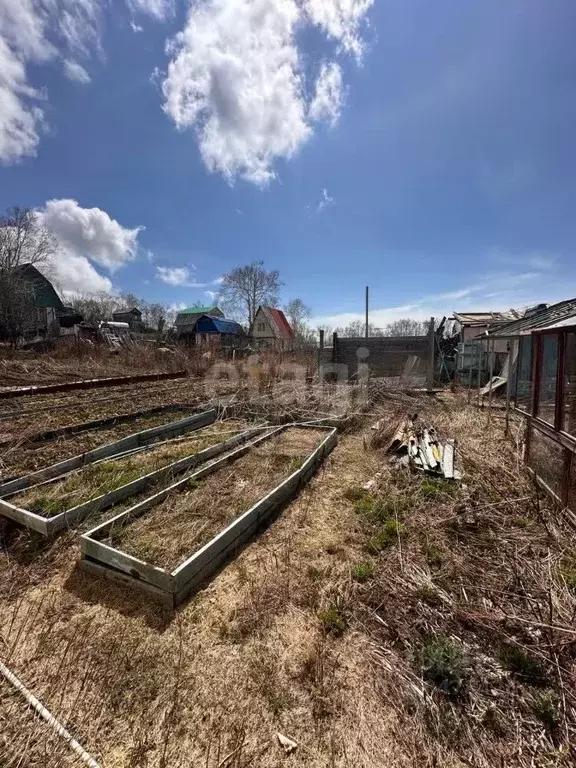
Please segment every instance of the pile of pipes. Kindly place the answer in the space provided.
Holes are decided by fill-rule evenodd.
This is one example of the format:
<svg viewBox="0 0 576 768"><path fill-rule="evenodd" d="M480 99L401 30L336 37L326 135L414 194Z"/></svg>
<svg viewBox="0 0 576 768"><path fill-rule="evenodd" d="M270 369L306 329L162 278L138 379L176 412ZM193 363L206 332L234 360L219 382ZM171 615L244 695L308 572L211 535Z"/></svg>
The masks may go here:
<svg viewBox="0 0 576 768"><path fill-rule="evenodd" d="M441 442L433 426L426 427L418 423L418 416L414 414L403 419L398 426L387 449L387 453L392 454L392 461L432 474L453 480L461 480L461 474L455 467L455 441L451 439Z"/></svg>

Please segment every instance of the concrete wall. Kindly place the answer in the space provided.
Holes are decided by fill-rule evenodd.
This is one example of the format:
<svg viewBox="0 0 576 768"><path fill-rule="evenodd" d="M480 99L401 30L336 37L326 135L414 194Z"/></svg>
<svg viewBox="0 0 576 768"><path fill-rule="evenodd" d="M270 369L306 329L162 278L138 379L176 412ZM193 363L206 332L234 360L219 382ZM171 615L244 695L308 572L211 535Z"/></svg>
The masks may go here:
<svg viewBox="0 0 576 768"><path fill-rule="evenodd" d="M416 356L420 359L411 374L413 376L426 376L429 353L429 341L427 336L409 337L401 337L339 338L336 347L336 363L348 365L348 376L352 376L357 372L358 350L367 349L370 353L359 362L368 363L371 376L388 377L396 377L401 375L410 356Z"/></svg>

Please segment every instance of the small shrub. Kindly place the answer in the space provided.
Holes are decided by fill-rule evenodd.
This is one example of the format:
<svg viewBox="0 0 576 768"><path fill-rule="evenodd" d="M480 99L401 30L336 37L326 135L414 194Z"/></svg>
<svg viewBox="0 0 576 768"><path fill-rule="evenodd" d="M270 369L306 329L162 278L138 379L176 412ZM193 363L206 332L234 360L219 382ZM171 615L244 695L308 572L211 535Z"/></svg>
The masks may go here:
<svg viewBox="0 0 576 768"><path fill-rule="evenodd" d="M346 627L346 622L340 609L335 604L331 604L328 608L318 613L318 617L326 634L331 634L337 636L341 635L344 631Z"/></svg>
<svg viewBox="0 0 576 768"><path fill-rule="evenodd" d="M545 691L535 696L532 707L535 715L546 727L551 732L557 729L560 723L560 715L558 698L554 691Z"/></svg>
<svg viewBox="0 0 576 768"><path fill-rule="evenodd" d="M351 486L345 490L343 495L346 500L353 502L357 502L370 495L365 489L364 489L359 486Z"/></svg>
<svg viewBox="0 0 576 768"><path fill-rule="evenodd" d="M424 641L419 651L418 658L422 671L423 677L448 696L457 697L463 690L465 685L467 672L465 656L461 645L445 635L438 634L427 637Z"/></svg>
<svg viewBox="0 0 576 768"><path fill-rule="evenodd" d="M375 570L374 563L367 561L362 562L358 563L352 567L352 578L356 581L361 583L366 581L371 578L374 574Z"/></svg>
<svg viewBox="0 0 576 768"><path fill-rule="evenodd" d="M576 561L570 560L566 560L558 567L558 573L560 577L565 583L569 590L576 592Z"/></svg>
<svg viewBox="0 0 576 768"><path fill-rule="evenodd" d="M400 525L394 520L387 520L382 530L373 536L368 540L367 547L368 551L374 551L379 552L397 543L399 535L402 529Z"/></svg>
<svg viewBox="0 0 576 768"><path fill-rule="evenodd" d="M433 545L426 548L425 554L428 565L432 568L440 568L443 563L443 553L441 549Z"/></svg>
<svg viewBox="0 0 576 768"><path fill-rule="evenodd" d="M540 660L533 657L521 647L514 645L505 645L500 652L500 657L502 662L505 667L523 682L535 686L546 686L548 682L548 674L544 665Z"/></svg>
<svg viewBox="0 0 576 768"><path fill-rule="evenodd" d="M457 484L455 483L437 478L426 478L421 481L420 489L423 496L429 500L438 496L447 495L453 496L457 492L458 488Z"/></svg>

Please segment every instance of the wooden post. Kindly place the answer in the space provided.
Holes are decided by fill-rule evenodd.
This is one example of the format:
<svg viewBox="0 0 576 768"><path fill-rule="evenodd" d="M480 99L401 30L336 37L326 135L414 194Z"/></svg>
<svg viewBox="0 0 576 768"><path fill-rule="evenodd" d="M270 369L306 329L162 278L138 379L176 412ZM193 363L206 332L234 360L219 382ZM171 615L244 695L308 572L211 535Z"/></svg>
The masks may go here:
<svg viewBox="0 0 576 768"><path fill-rule="evenodd" d="M435 358L435 326L434 317L431 317L429 322L428 335L428 348L429 354L428 354L427 377L426 385L428 392L432 391L434 384Z"/></svg>
<svg viewBox="0 0 576 768"><path fill-rule="evenodd" d="M332 360L333 364L337 364L338 360L338 336L337 332L333 332L332 337Z"/></svg>
<svg viewBox="0 0 576 768"><path fill-rule="evenodd" d="M473 372L473 357L472 353L471 348L469 354L470 358L469 371L468 390L467 397L467 402L470 403L471 397L472 378ZM463 342L463 351L467 350L466 349L466 342Z"/></svg>
<svg viewBox="0 0 576 768"><path fill-rule="evenodd" d="M489 337L488 339L489 359L489 393L488 416L488 424L491 420L491 412L493 392L493 383L492 381L494 373L494 339Z"/></svg>
<svg viewBox="0 0 576 768"><path fill-rule="evenodd" d="M509 434L509 414L510 408L511 386L512 375L513 359L512 347L515 343L513 340L512 345L509 341L507 345L508 355L508 376L506 384L506 400L505 423L505 429L504 434L507 438ZM519 361L519 355L515 358Z"/></svg>
<svg viewBox="0 0 576 768"><path fill-rule="evenodd" d="M481 346L479 350L477 345L476 347L478 351L477 358L477 364L478 368L477 373L477 406L480 407L481 403L481 394L480 396L481 388L481 373L482 363L484 348L484 340L480 342Z"/></svg>
<svg viewBox="0 0 576 768"><path fill-rule="evenodd" d="M365 293L365 338L367 339L369 336L369 286L366 286Z"/></svg>

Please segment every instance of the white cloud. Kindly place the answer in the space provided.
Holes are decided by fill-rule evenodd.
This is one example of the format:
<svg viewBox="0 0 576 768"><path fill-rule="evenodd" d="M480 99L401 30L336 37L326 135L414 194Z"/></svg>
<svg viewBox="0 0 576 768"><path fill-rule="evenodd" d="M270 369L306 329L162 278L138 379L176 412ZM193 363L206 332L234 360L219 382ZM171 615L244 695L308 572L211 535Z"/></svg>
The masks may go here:
<svg viewBox="0 0 576 768"><path fill-rule="evenodd" d="M175 8L174 0L127 0L128 8L134 13L142 13L150 16L156 20L161 21L165 20L173 15Z"/></svg>
<svg viewBox="0 0 576 768"><path fill-rule="evenodd" d="M111 280L98 272L86 257L79 255L68 249L62 247L51 260L46 270L49 277L66 297L78 294L87 294L101 292L111 293L113 288Z"/></svg>
<svg viewBox="0 0 576 768"><path fill-rule="evenodd" d="M190 269L186 267L172 267L156 266L156 278L169 285L192 288L207 288L221 283L223 278L219 277L214 280L207 282L199 282L192 279Z"/></svg>
<svg viewBox="0 0 576 768"><path fill-rule="evenodd" d="M168 44L167 51L172 58L162 85L165 111L181 130L191 128L196 132L203 161L209 170L222 173L230 182L239 177L263 186L276 176L272 167L277 159L290 159L313 134L308 120L337 119L342 103L342 73L337 63L324 64L313 99L307 104L301 55L298 49L297 34L307 25L316 24L329 36L340 41L344 50L360 56L360 21L374 0L327 0L305 3L306 13L298 0L205 0L192 6L184 29Z"/></svg>
<svg viewBox="0 0 576 768"><path fill-rule="evenodd" d="M139 33L143 32L143 27L137 24L132 20L130 20L130 26L133 32L135 33Z"/></svg>
<svg viewBox="0 0 576 768"><path fill-rule="evenodd" d="M326 208L335 203L334 198L329 196L325 187L322 191L322 196L318 204L316 209L316 213L319 214Z"/></svg>
<svg viewBox="0 0 576 768"><path fill-rule="evenodd" d="M293 38L300 12L295 0L213 0L191 9L186 28L172 42L169 50L173 55L163 87L165 110L181 129L195 126L203 159L209 169L221 172L230 180L238 175L257 184L265 184L274 177L271 166L275 158L292 156L309 136L310 129L306 122L298 55Z"/></svg>
<svg viewBox="0 0 576 768"><path fill-rule="evenodd" d="M185 285L189 282L190 272L186 267L181 268L157 266L156 269L158 279L165 283L174 286Z"/></svg>
<svg viewBox="0 0 576 768"><path fill-rule="evenodd" d="M373 4L375 0L304 0L304 9L314 24L318 26L331 38L340 42L343 50L360 58L364 49L361 30L366 14Z"/></svg>
<svg viewBox="0 0 576 768"><path fill-rule="evenodd" d="M144 227L137 227L133 229L125 228L100 208L82 208L75 200L67 199L49 200L40 212L45 223L55 234L62 248L78 256L84 256L112 271L136 257L138 248L138 234Z"/></svg>
<svg viewBox="0 0 576 768"><path fill-rule="evenodd" d="M343 103L342 86L342 71L340 66L336 62L322 63L320 72L316 82L315 94L313 99L310 104L308 114L311 119L317 121L325 120L329 121L331 125L335 125L339 118Z"/></svg>
<svg viewBox="0 0 576 768"><path fill-rule="evenodd" d="M218 295L218 291L205 290L204 295L210 299L210 300L214 301Z"/></svg>
<svg viewBox="0 0 576 768"><path fill-rule="evenodd" d="M44 121L44 111L42 107L43 93L29 84L27 67L32 64L39 65L64 55L59 49L72 50L77 54L88 55L92 49L100 49L99 32L100 0L0 0L0 162L15 162L26 156L35 155Z"/></svg>
<svg viewBox="0 0 576 768"><path fill-rule="evenodd" d="M64 75L70 80L82 84L88 84L91 82L91 78L85 68L77 62L69 59L66 59L63 64Z"/></svg>

